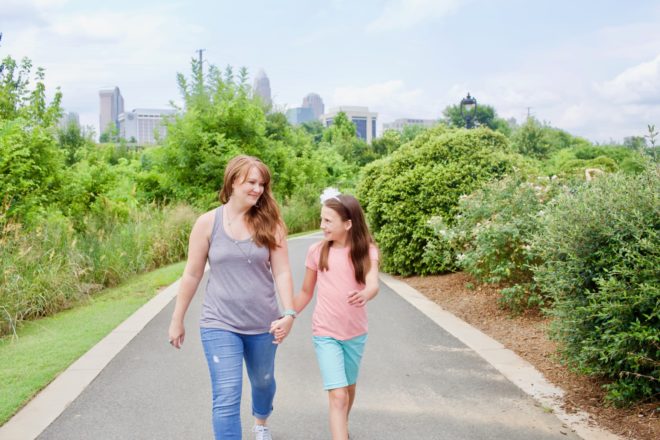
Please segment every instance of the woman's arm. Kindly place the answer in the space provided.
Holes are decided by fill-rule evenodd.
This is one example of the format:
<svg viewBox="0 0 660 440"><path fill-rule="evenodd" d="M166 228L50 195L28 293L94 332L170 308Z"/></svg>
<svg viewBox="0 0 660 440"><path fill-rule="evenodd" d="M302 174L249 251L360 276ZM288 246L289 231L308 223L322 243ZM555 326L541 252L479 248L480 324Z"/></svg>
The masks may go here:
<svg viewBox="0 0 660 440"><path fill-rule="evenodd" d="M293 284L288 253L288 245L284 231L280 230L278 234L279 239L277 248L270 251L271 270L273 277L281 303L285 310L293 310ZM287 315L282 318L271 323L271 328L270 332L275 335L275 339L274 343L279 344L289 333L293 324L294 317L290 315Z"/></svg>
<svg viewBox="0 0 660 440"><path fill-rule="evenodd" d="M365 278L365 288L359 291L354 291L349 294L348 303L353 306L362 307L369 301L375 297L379 291L378 264L378 260L371 260L371 266Z"/></svg>
<svg viewBox="0 0 660 440"><path fill-rule="evenodd" d="M175 307L171 320L169 331L169 341L176 348L180 348L184 342L185 336L184 318L187 310L197 290L199 283L203 276L209 248L209 241L212 228L215 211L212 211L199 217L192 229L189 240L188 257L184 272L181 279Z"/></svg>

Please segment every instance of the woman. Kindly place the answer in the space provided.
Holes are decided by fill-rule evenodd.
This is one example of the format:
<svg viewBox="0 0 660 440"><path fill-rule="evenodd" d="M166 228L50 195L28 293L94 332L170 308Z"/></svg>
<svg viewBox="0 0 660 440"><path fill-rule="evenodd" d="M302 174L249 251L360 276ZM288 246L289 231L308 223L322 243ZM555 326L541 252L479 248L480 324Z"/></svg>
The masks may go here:
<svg viewBox="0 0 660 440"><path fill-rule="evenodd" d="M184 316L202 278L207 260L210 266L200 321L201 337L211 377L213 402L213 426L216 439L229 440L242 438L240 412L243 360L244 358L252 390L252 407L255 420L254 432L257 440L272 440L265 422L271 413L275 390L274 361L277 344L283 340L290 331L295 315L293 308L293 289L286 238L286 229L270 188L271 172L257 157L241 155L233 158L227 165L220 195L221 206L200 216L191 230L188 256L169 330L169 343L177 349L183 344L185 336ZM271 324L281 330L276 341L270 332ZM275 293L276 288L285 311L280 314Z"/></svg>

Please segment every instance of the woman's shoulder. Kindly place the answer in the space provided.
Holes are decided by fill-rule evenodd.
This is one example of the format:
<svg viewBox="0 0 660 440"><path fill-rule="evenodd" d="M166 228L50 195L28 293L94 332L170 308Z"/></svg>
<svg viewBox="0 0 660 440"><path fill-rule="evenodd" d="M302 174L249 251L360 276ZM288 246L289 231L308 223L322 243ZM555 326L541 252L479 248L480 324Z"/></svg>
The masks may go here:
<svg viewBox="0 0 660 440"><path fill-rule="evenodd" d="M193 228L203 231L205 236L209 237L212 232L218 208L214 208L216 209L211 210L200 215L197 219Z"/></svg>
<svg viewBox="0 0 660 440"><path fill-rule="evenodd" d="M206 224L210 223L211 225L214 223L217 213L220 208L215 208L202 214L198 217L197 222L199 223Z"/></svg>

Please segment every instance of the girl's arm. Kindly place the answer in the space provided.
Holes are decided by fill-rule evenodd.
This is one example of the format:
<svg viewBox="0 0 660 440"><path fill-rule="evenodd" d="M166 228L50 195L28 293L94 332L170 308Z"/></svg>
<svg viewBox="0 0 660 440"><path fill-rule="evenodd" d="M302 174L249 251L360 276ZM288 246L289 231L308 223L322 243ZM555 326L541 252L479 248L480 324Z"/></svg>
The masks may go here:
<svg viewBox="0 0 660 440"><path fill-rule="evenodd" d="M199 283L203 277L206 261L208 256L210 233L211 233L215 212L212 211L199 217L192 229L189 240L188 253L188 259L181 279L175 307L171 320L168 333L170 343L177 349L181 347L185 338L184 318L189 305L197 290Z"/></svg>
<svg viewBox="0 0 660 440"><path fill-rule="evenodd" d="M301 292L293 298L293 309L299 314L307 305L311 300L316 282L316 271L307 268L302 287ZM285 317L272 323L270 332L275 336L275 343L279 343L287 336L290 329L286 329L280 324L288 318L292 321L291 317Z"/></svg>
<svg viewBox="0 0 660 440"><path fill-rule="evenodd" d="M297 313L301 313L311 300L313 296L313 294L317 279L317 272L306 267L306 271L301 290L298 295L295 296L294 301L294 308Z"/></svg>
<svg viewBox="0 0 660 440"><path fill-rule="evenodd" d="M371 266L365 278L365 288L359 291L354 291L349 294L348 303L353 306L362 307L376 296L379 290L378 265L378 260L371 260Z"/></svg>

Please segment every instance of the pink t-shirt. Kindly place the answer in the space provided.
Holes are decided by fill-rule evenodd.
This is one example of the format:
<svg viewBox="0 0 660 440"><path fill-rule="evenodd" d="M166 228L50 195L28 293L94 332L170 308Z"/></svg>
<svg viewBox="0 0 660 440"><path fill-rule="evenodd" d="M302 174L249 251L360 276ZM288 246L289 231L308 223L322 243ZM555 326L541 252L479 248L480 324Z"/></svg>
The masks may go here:
<svg viewBox="0 0 660 440"><path fill-rule="evenodd" d="M322 271L318 269L322 242L313 245L309 248L306 259L306 267L317 272L317 301L313 316L313 336L328 336L340 340L348 340L366 333L368 329L366 307L355 307L347 303L349 293L356 290L361 290L366 286L356 281L349 247L340 248L330 247L328 258L328 271ZM372 244L369 251L370 260L378 262L378 249Z"/></svg>

